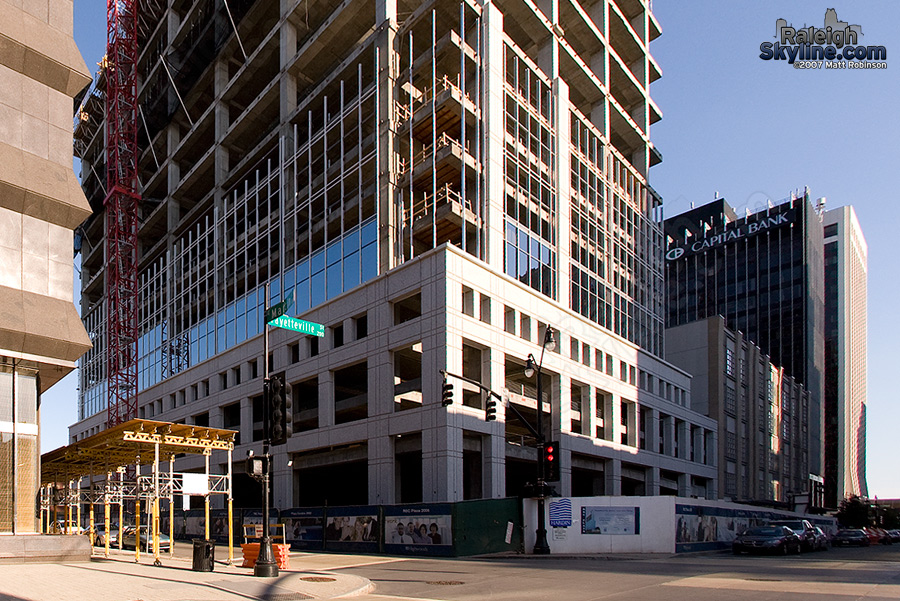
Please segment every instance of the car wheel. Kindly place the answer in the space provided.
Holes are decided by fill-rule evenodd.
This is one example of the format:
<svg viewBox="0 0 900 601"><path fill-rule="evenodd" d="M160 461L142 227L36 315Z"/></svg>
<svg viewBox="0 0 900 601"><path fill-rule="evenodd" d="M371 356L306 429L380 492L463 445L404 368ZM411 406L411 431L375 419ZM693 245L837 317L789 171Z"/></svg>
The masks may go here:
<svg viewBox="0 0 900 601"><path fill-rule="evenodd" d="M799 555L801 554L802 550L802 545L800 544L798 544L796 548L796 554Z"/></svg>
<svg viewBox="0 0 900 601"><path fill-rule="evenodd" d="M788 547L786 543L785 543L781 546L780 550L781 554L785 556L788 555Z"/></svg>

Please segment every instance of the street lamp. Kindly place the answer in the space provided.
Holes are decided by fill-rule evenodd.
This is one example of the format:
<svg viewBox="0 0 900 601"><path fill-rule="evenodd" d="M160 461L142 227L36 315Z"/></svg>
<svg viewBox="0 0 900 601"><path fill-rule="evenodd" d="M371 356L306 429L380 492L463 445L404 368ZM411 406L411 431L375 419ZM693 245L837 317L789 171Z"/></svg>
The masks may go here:
<svg viewBox="0 0 900 601"><path fill-rule="evenodd" d="M536 429L538 450L537 463L537 481L536 485L537 499L537 524L535 545L533 550L533 554L549 554L550 550L547 539L547 533L545 525L545 506L546 486L544 481L545 471L543 447L545 443L543 432L542 366L545 351L550 350L551 352L557 347L552 328L547 326L542 344L540 361L536 361L533 355L529 352L524 373L529 379L537 373L537 425Z"/></svg>

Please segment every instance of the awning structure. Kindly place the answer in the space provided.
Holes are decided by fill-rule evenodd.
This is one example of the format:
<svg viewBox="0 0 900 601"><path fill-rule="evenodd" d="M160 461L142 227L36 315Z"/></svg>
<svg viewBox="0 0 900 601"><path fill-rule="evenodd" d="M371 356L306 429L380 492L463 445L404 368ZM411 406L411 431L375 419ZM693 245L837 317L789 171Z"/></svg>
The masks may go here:
<svg viewBox="0 0 900 601"><path fill-rule="evenodd" d="M141 419L135 419L103 431L82 440L46 453L41 457L41 484L62 483L96 474L102 474L122 466L153 464L156 447L159 443L159 459L168 460L180 453L207 454L215 450L232 451L238 431Z"/></svg>
<svg viewBox="0 0 900 601"><path fill-rule="evenodd" d="M160 499L167 499L169 504L169 554L173 554L174 494L202 494L204 498L206 538L209 538L209 496L215 494L227 495L229 563L233 560L232 455L237 431L191 425L140 419L134 419L43 455L41 461L41 523L43 532L51 531L51 518L58 527L57 512L61 504L65 510L65 533L80 532L82 505L87 504L90 518L89 535L95 541L94 505L103 505L105 522L104 539L105 555L109 555L110 527L110 506L118 506L118 545L122 546L126 503L134 503L135 556L139 559L140 545L138 541L142 501L148 517L155 559L159 564L159 545ZM205 459L205 474L190 474L195 479L200 476L202 492L187 493L184 486L185 475L174 473L174 461L176 454L202 454ZM210 474L210 455L215 451L226 451L228 474ZM168 472L160 472L160 461L168 461ZM141 466L150 466L150 474L141 475ZM82 486L83 479L87 479L87 487Z"/></svg>

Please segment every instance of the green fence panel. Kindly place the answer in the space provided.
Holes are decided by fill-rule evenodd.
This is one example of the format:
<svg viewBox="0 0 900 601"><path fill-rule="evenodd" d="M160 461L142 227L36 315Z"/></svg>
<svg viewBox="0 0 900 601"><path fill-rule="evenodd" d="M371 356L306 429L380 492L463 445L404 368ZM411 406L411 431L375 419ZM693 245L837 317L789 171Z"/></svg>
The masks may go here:
<svg viewBox="0 0 900 601"><path fill-rule="evenodd" d="M453 504L453 523L455 555L460 556L467 556L494 553L523 551L523 524L520 499L515 498L464 501Z"/></svg>

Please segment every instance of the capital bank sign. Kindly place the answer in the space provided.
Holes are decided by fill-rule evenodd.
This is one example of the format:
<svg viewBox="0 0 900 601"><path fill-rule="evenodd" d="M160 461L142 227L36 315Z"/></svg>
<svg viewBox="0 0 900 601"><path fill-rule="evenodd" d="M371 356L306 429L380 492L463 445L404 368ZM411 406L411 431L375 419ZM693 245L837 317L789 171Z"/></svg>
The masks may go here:
<svg viewBox="0 0 900 601"><path fill-rule="evenodd" d="M791 223L793 219L793 210L773 216L768 216L752 221L746 221L733 229L702 238L690 244L670 249L665 255L667 260L676 260L687 254L691 254L715 248L726 243L749 237Z"/></svg>

